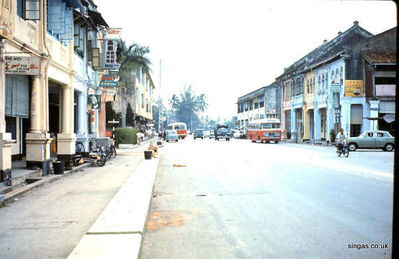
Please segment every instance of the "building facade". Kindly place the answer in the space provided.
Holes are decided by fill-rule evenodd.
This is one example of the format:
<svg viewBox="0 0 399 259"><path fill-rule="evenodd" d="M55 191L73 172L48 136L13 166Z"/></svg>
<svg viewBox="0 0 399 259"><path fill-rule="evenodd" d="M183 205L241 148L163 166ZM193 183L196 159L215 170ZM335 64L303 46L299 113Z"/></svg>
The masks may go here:
<svg viewBox="0 0 399 259"><path fill-rule="evenodd" d="M153 124L153 115L152 113L154 101L154 94L155 86L149 73L140 67L128 72L124 72L124 81L119 88L112 107L116 113L121 113L122 117L126 115L126 126L137 127L146 127ZM130 115L126 110L131 109L132 113Z"/></svg>
<svg viewBox="0 0 399 259"><path fill-rule="evenodd" d="M265 118L265 91L266 87L262 87L250 93L245 95L238 98L237 105L237 119L239 122L239 127L246 135L248 126L251 121L254 120Z"/></svg>
<svg viewBox="0 0 399 259"><path fill-rule="evenodd" d="M334 136L342 127L348 136L357 136L365 130L374 129L387 130L395 135L395 129L393 125L395 117L396 75L396 28L387 31L374 36L364 29L355 21L353 26L344 32L339 32L337 36L330 41L324 40L322 44L302 58L284 69L284 73L277 77L275 84L281 86L280 92L280 98L274 98L267 94L268 87L261 88L264 93L265 116L268 117L269 106L279 102L281 110L280 114L283 133L283 138L298 142L335 141ZM254 117L251 109L260 89L238 98L238 117L241 127L245 126L247 121Z"/></svg>
<svg viewBox="0 0 399 259"><path fill-rule="evenodd" d="M108 26L97 11L94 3L90 0L86 1L74 0L50 0L44 1L18 0L16 1L2 1L0 17L0 36L1 40L0 65L0 162L0 168L3 172L11 169L13 160L26 160L27 167L38 166L42 168L44 174L48 172L51 157L64 161L67 167L71 167L75 153L76 138L88 139L90 131L88 120L91 110L88 106L88 94L91 88L98 89L98 73L89 53L98 43L98 37ZM1 174L0 182L4 182L5 174ZM54 143L54 148L50 148L50 143Z"/></svg>

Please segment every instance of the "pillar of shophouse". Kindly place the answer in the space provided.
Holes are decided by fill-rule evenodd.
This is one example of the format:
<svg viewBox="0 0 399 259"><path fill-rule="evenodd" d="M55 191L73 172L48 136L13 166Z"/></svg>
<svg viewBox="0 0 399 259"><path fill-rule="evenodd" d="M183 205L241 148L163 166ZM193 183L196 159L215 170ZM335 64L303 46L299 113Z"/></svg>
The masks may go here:
<svg viewBox="0 0 399 259"><path fill-rule="evenodd" d="M87 115L87 111L86 113L87 105L87 99L85 95L81 92L78 93L77 106L77 116L76 123L77 121L76 134L77 142L81 142L84 146L85 148L84 152L88 152L89 151L88 138Z"/></svg>
<svg viewBox="0 0 399 259"><path fill-rule="evenodd" d="M0 182L4 182L8 185L11 185L11 166L12 168L11 149L14 142L16 141L11 139L11 133L6 133L5 112L5 85L4 64L0 58ZM1 53L2 49L0 49L0 56L1 58ZM0 48L2 46L0 42Z"/></svg>
<svg viewBox="0 0 399 259"><path fill-rule="evenodd" d="M314 108L314 139L318 141L322 140L321 139L321 111L316 105Z"/></svg>
<svg viewBox="0 0 399 259"><path fill-rule="evenodd" d="M304 131L303 135L303 139L310 140L310 124L309 111L306 106L303 109L303 127Z"/></svg>
<svg viewBox="0 0 399 259"><path fill-rule="evenodd" d="M62 95L62 103L61 112L62 110L61 119L61 132L57 136L57 156L58 160L65 162L65 168L70 170L73 166L73 160L75 153L75 144L76 138L74 132L74 109L73 105L74 103L74 92L73 88L69 85L64 85L61 87Z"/></svg>
<svg viewBox="0 0 399 259"><path fill-rule="evenodd" d="M372 130L378 130L378 122L379 104L379 100L371 100L373 101L369 101L370 107L370 125L369 129Z"/></svg>
<svg viewBox="0 0 399 259"><path fill-rule="evenodd" d="M50 141L49 134L41 126L46 119L46 112L43 110L41 108L44 101L41 94L44 89L45 85L42 77L37 76L33 76L32 79L31 95L30 104L30 127L29 131L26 135L26 155L27 167L40 166L43 170L43 174L46 175L49 171L47 162L50 158L49 141Z"/></svg>

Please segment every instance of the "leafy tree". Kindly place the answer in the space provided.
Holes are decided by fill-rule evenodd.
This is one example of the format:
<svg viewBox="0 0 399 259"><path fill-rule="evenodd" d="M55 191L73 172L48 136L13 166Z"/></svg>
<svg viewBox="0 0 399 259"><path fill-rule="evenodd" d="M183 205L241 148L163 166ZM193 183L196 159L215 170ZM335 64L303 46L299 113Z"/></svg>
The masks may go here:
<svg viewBox="0 0 399 259"><path fill-rule="evenodd" d="M135 83L133 71L135 71L140 68L147 72L151 71L150 67L151 63L150 59L146 56L149 54L150 50L147 46L141 46L136 43L134 43L128 46L125 41L121 40L118 43L118 49L117 56L120 67L118 74L120 78L121 95L122 127L125 127L127 122L126 119L126 115L125 111L127 111L126 105L127 101L127 95L133 95L135 88Z"/></svg>
<svg viewBox="0 0 399 259"><path fill-rule="evenodd" d="M207 99L205 94L196 95L193 91L191 86L190 86L178 95L174 94L169 101L173 111L175 112L176 118L178 120L186 123L191 131L194 127L194 126L199 124L199 113L205 111L208 105L206 99Z"/></svg>
<svg viewBox="0 0 399 259"><path fill-rule="evenodd" d="M116 128L121 127L121 113L116 113L112 106L111 102L106 102L106 115L107 129L111 129L114 127ZM119 123L117 124L111 124L107 122L109 121L119 121Z"/></svg>
<svg viewBox="0 0 399 259"><path fill-rule="evenodd" d="M134 117L133 110L129 102L128 105L126 109L126 125L129 126L133 126Z"/></svg>

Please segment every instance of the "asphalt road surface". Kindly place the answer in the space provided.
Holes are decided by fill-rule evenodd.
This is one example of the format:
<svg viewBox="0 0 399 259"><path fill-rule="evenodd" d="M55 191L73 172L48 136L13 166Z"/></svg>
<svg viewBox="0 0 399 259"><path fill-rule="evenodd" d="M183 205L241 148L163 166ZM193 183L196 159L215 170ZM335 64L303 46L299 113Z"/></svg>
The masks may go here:
<svg viewBox="0 0 399 259"><path fill-rule="evenodd" d="M176 143L167 143L161 150L161 159L141 251L141 259L154 258L390 258L392 234L393 167L394 153L377 150L367 150L351 152L349 158L337 157L333 147L292 144L270 144L252 143L247 140L194 140L190 138Z"/></svg>

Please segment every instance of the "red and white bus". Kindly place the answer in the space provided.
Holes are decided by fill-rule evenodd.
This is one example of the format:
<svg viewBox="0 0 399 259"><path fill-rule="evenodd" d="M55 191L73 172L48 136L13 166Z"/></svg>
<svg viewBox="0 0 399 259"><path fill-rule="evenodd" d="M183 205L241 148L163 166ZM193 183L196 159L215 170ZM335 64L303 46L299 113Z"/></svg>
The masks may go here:
<svg viewBox="0 0 399 259"><path fill-rule="evenodd" d="M270 141L275 141L273 142L277 143L282 140L281 139L282 131L281 132L280 119L266 118L265 119L255 120L250 122L248 126L248 139L253 141L251 142L256 142L258 141L263 142L270 143Z"/></svg>
<svg viewBox="0 0 399 259"><path fill-rule="evenodd" d="M167 130L176 130L178 135L180 139L184 139L187 135L187 127L186 123L182 122L177 122L169 124L168 125Z"/></svg>

